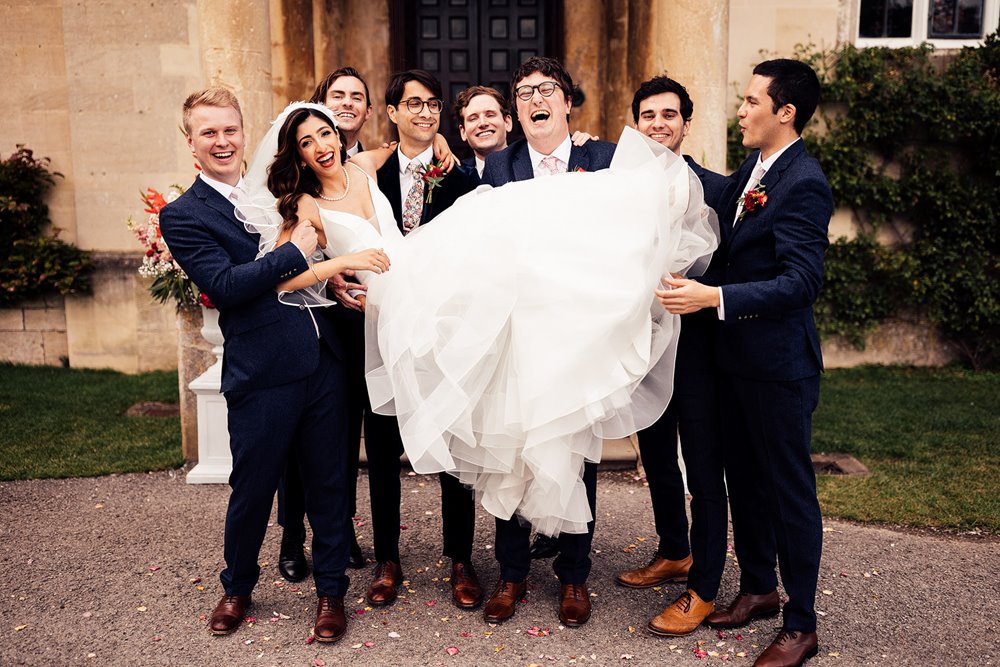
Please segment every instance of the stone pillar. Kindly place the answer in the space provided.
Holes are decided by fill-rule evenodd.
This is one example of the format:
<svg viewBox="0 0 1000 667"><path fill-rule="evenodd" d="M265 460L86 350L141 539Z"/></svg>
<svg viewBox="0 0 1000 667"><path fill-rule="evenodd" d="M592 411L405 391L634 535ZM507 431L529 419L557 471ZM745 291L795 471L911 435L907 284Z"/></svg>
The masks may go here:
<svg viewBox="0 0 1000 667"><path fill-rule="evenodd" d="M615 140L608 135L604 118L604 87L607 80L607 32L605 28L605 0L575 0L564 8L564 65L574 78L574 82L583 92L586 98L583 105L571 111L571 129L585 131L605 139Z"/></svg>
<svg viewBox="0 0 1000 667"><path fill-rule="evenodd" d="M224 86L234 91L240 100L247 137L247 160L252 154L252 149L263 135L274 115L272 104L272 70L269 4L268 0L197 0L201 62L206 84Z"/></svg>
<svg viewBox="0 0 1000 667"><path fill-rule="evenodd" d="M273 108L276 114L291 101L307 101L311 96L316 84L314 59L313 0L271 0L270 5L271 47L272 66Z"/></svg>
<svg viewBox="0 0 1000 667"><path fill-rule="evenodd" d="M645 78L664 72L685 85L694 103L694 114L690 132L683 146L683 152L690 155L707 168L721 172L725 171L727 119L734 102L728 83L729 0L650 0L648 11L648 23L651 35Z"/></svg>

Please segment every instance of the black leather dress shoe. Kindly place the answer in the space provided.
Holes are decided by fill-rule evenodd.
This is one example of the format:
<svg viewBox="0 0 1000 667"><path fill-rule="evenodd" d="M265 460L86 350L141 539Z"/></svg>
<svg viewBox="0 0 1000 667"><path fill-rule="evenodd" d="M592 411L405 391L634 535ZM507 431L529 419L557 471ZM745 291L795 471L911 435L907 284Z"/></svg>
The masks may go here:
<svg viewBox="0 0 1000 667"><path fill-rule="evenodd" d="M531 559L542 559L554 557L559 553L558 538L538 533L535 536L529 551Z"/></svg>
<svg viewBox="0 0 1000 667"><path fill-rule="evenodd" d="M302 581L308 574L308 566L304 551L304 529L297 530L286 527L283 532L278 561L278 568L282 577L288 581L293 583Z"/></svg>

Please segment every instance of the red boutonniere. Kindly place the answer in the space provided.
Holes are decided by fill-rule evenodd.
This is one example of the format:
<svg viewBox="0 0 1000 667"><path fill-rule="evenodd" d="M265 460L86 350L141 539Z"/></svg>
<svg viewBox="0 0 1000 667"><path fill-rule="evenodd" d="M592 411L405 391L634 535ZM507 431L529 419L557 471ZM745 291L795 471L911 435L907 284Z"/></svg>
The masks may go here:
<svg viewBox="0 0 1000 667"><path fill-rule="evenodd" d="M580 166L578 166L574 171L578 173L586 173L586 170Z"/></svg>
<svg viewBox="0 0 1000 667"><path fill-rule="evenodd" d="M768 200L768 196L765 192L765 186L759 183L756 187L746 192L743 199L743 207L737 221L741 221L746 214L754 212L759 209L763 208Z"/></svg>
<svg viewBox="0 0 1000 667"><path fill-rule="evenodd" d="M426 203L432 203L433 190L440 186L447 173L445 171L441 162L433 163L426 165L419 175L425 184L426 198Z"/></svg>

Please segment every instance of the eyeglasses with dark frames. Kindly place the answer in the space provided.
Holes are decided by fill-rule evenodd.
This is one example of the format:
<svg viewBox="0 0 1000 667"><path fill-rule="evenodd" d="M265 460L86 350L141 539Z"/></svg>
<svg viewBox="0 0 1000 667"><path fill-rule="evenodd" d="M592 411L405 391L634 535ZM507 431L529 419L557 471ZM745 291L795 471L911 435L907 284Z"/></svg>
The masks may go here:
<svg viewBox="0 0 1000 667"><path fill-rule="evenodd" d="M432 114L440 114L443 109L443 101L438 98L431 98L427 100L423 100L417 97L412 97L401 101L411 113L416 114L421 113L425 105Z"/></svg>
<svg viewBox="0 0 1000 667"><path fill-rule="evenodd" d="M527 101L531 99L536 89L542 97L549 97L554 93L556 89L561 89L560 84L552 81L546 81L536 85L523 85L515 89L515 94L521 101Z"/></svg>

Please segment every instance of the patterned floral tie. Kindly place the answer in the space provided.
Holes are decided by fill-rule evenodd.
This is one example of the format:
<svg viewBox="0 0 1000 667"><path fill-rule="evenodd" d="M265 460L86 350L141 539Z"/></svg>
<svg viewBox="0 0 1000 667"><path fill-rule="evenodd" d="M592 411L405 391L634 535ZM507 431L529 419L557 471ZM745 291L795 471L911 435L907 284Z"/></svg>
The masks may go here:
<svg viewBox="0 0 1000 667"><path fill-rule="evenodd" d="M422 213L425 184L419 172L423 166L415 160L409 163L406 170L411 176L412 184L403 206L403 234L406 235L419 225Z"/></svg>
<svg viewBox="0 0 1000 667"><path fill-rule="evenodd" d="M542 159L541 164L542 168L547 171L551 175L566 173L567 169L567 164L559 158L551 155Z"/></svg>

